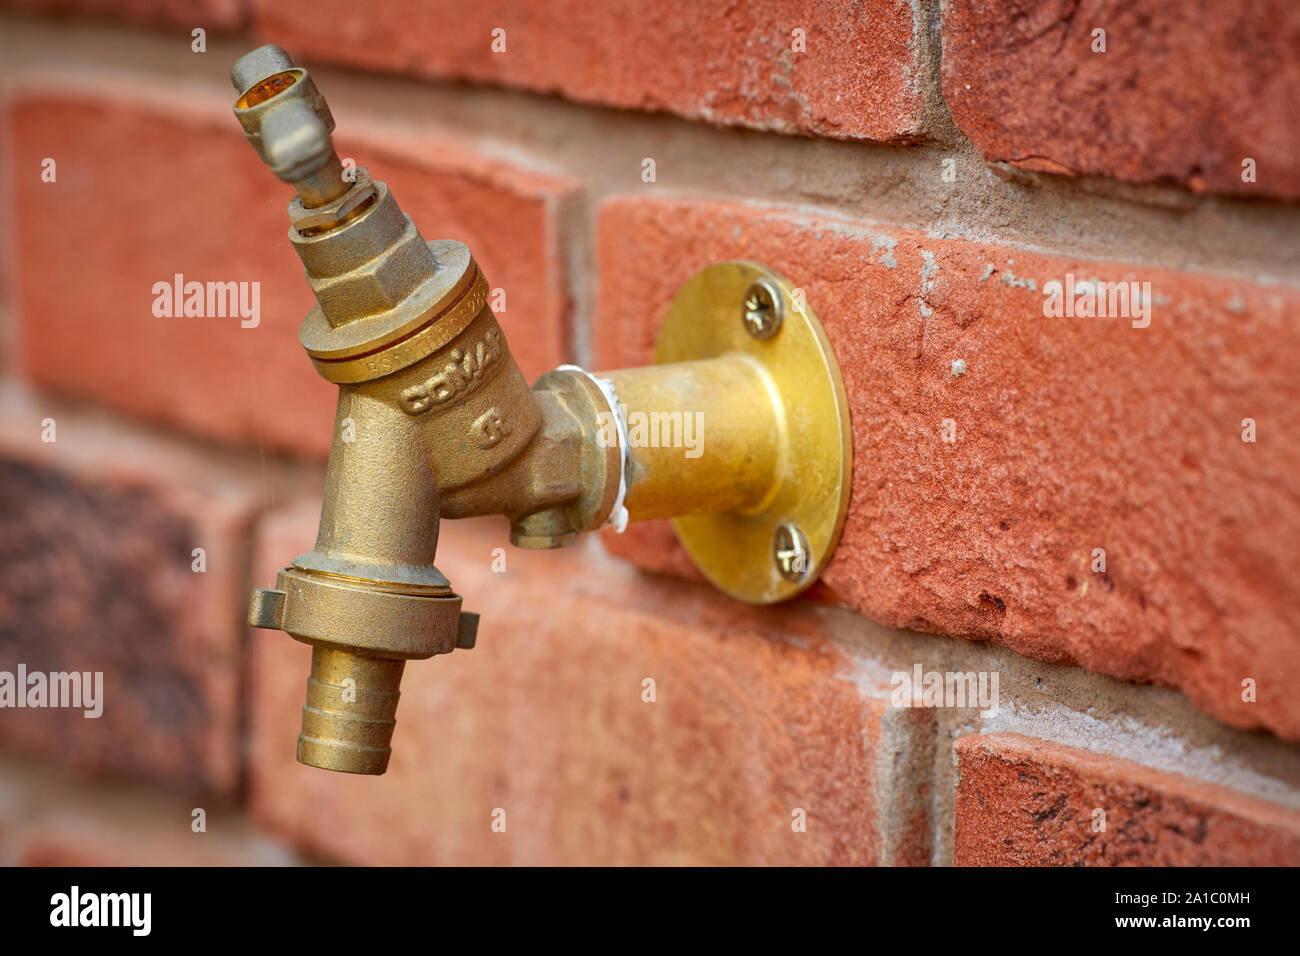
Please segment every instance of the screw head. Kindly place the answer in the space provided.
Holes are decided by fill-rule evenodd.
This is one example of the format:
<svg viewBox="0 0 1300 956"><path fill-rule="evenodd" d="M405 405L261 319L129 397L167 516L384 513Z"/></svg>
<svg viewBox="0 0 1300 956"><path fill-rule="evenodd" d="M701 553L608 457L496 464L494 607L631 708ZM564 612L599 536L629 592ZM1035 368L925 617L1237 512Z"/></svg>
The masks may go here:
<svg viewBox="0 0 1300 956"><path fill-rule="evenodd" d="M743 300L742 315L745 327L751 336L757 339L766 339L772 337L778 330L783 319L784 303L781 291L772 281L766 278L761 278L754 282L747 290Z"/></svg>
<svg viewBox="0 0 1300 956"><path fill-rule="evenodd" d="M773 544L773 555L779 572L784 580L795 582L802 580L811 568L811 556L806 536L797 525L787 523L776 527Z"/></svg>

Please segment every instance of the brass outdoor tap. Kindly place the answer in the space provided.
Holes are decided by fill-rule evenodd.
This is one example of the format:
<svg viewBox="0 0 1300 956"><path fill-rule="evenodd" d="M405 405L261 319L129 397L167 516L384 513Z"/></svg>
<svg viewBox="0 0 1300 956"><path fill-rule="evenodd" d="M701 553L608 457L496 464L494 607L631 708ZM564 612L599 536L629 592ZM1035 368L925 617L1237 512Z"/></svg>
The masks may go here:
<svg viewBox="0 0 1300 956"><path fill-rule="evenodd" d="M279 47L266 45L237 60L230 77L239 94L233 110L264 161L298 192L289 206L290 236L319 304L304 318L299 337L320 374L340 389L316 548L279 572L275 589L255 589L249 612L250 625L281 629L314 648L297 759L317 767L355 773L383 774L387 766L404 661L474 646L477 622L434 565L439 519L496 514L508 517L512 544L549 549L573 543L580 532L670 516L684 545L709 579L740 600L766 604L798 594L820 575L838 540L848 502L851 449L846 396L833 352L817 319L787 280L751 262L726 262L707 267L684 285L665 315L652 367L593 374L571 365L546 373L530 390L487 303L488 284L465 244L450 240L425 241L384 184L372 181L363 166L346 175L331 142L334 119L310 75Z"/></svg>

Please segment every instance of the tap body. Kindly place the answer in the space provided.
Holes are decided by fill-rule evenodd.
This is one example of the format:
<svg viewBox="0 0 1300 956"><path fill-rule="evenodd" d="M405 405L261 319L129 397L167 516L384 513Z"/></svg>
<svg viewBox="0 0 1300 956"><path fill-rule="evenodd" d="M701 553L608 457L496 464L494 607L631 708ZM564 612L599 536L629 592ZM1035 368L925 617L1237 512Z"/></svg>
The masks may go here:
<svg viewBox="0 0 1300 956"><path fill-rule="evenodd" d="M426 241L383 183L372 181L363 166L346 175L329 139L334 121L309 74L277 47L263 47L237 61L231 78L240 94L234 110L254 147L278 175L295 186L288 234L318 301L300 329L300 340L320 374L340 388L316 546L280 571L274 588L255 590L248 619L255 626L281 629L314 648L297 754L301 762L332 770L376 775L387 769L404 662L474 646L477 623L435 565L439 524L442 518L503 514L515 546L546 549L572 544L582 532L633 520L718 513L753 514L770 506L788 483L790 412L763 363L741 352L593 375L571 366L546 373L530 388L488 303L488 283L465 244L451 240Z"/></svg>

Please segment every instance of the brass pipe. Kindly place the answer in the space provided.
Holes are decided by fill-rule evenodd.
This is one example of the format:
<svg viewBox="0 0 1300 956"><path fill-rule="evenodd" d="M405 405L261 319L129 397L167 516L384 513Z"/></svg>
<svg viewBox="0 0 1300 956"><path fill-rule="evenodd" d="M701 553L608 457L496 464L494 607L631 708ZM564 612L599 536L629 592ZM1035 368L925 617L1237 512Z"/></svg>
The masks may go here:
<svg viewBox="0 0 1300 956"><path fill-rule="evenodd" d="M627 421L629 444L629 468L626 504L631 522L719 511L747 512L762 507L777 483L785 423L768 378L758 364L739 354L712 359L597 373L612 382Z"/></svg>
<svg viewBox="0 0 1300 956"><path fill-rule="evenodd" d="M395 725L400 683L405 664L403 660L377 658L318 646L314 647L298 746L298 760L311 766L349 773L378 774L385 772L391 752L390 743Z"/></svg>
<svg viewBox="0 0 1300 956"><path fill-rule="evenodd" d="M311 208L318 208L338 199L350 189L350 185L344 177L341 160L331 148L329 157L321 167L309 175L293 183L304 207Z"/></svg>
<svg viewBox="0 0 1300 956"><path fill-rule="evenodd" d="M433 570L438 528L438 488L423 445L426 440L417 422L383 401L354 389L340 389L332 446L328 462L318 537L313 551L294 560L294 567L388 584L447 589L447 582Z"/></svg>

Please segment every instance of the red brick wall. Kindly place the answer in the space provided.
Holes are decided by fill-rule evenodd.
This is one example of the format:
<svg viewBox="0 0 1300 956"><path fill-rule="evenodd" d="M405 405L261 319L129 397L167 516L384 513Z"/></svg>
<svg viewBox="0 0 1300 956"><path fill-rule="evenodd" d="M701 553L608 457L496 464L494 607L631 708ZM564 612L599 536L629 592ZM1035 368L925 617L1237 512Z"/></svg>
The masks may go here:
<svg viewBox="0 0 1300 956"><path fill-rule="evenodd" d="M1284 2L984 2L535 3L51 2L9 0L0 16L3 273L0 320L0 669L103 671L105 716L0 709L0 859L33 863L334 860L367 863L1300 864L1300 485L1300 383L1300 135L1288 109L1300 96L1300 13ZM292 759L308 651L279 633L244 631L244 596L312 542L334 395L303 356L295 331L312 298L285 235L287 191L257 160L230 114L229 63L259 42L278 42L311 65L338 118L338 148L387 183L427 236L465 240L508 303L499 318L528 377L570 360L598 369L646 363L665 304L693 271L720 258L757 258L792 277L825 322L848 384L855 448L852 502L841 548L810 598L779 608L742 608L702 584L665 524L644 525L561 554L512 551L500 521L443 525L438 564L483 619L476 649L408 667L389 774L359 779L308 769ZM261 321L154 317L152 285L173 277L261 283ZM1149 321L1045 316L1044 285L1066 278L1150 283ZM997 674L999 708L900 707L894 674L921 671ZM210 805L216 825L194 834L191 811ZM144 814L118 808L139 798L165 809Z"/></svg>

